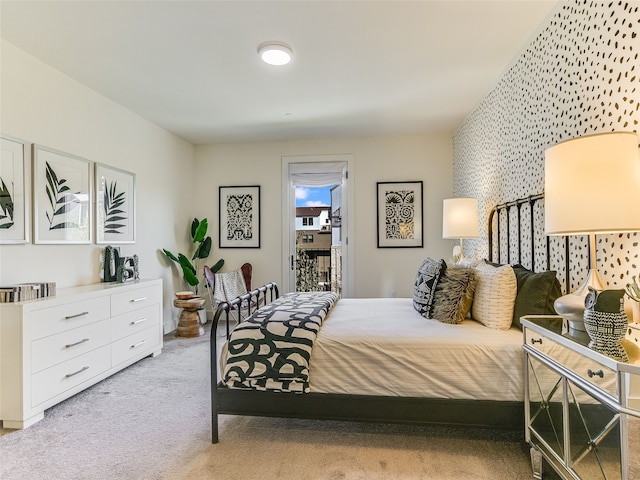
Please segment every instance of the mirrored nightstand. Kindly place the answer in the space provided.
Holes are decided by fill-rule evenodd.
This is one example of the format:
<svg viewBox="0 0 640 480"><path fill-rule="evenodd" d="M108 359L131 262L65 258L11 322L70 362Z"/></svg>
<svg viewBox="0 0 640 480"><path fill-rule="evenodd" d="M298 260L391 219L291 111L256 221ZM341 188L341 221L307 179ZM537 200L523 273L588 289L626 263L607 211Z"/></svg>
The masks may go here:
<svg viewBox="0 0 640 480"><path fill-rule="evenodd" d="M522 318L525 362L525 403L526 441L530 444L534 479L542 479L542 457L546 459L563 479L625 479L634 478L629 461L629 428L640 424L640 357L640 347L628 338L622 341L630 362L620 362L588 348L589 338L585 332L570 330L560 316L526 316Z"/></svg>

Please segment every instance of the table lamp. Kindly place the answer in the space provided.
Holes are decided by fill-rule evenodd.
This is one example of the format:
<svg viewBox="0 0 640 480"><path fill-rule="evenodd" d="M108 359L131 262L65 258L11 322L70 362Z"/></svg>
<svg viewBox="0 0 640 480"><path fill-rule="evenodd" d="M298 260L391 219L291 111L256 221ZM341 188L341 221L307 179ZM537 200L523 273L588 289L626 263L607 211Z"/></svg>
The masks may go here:
<svg viewBox="0 0 640 480"><path fill-rule="evenodd" d="M635 207L640 190L640 158L637 135L633 132L611 132L580 137L561 142L547 149L545 153L545 234L550 235L589 235L589 270L586 280L578 289L557 299L554 305L556 312L568 321L570 329L585 331L583 320L584 302L589 286L599 290L605 289L597 269L595 234L640 231L640 208Z"/></svg>
<svg viewBox="0 0 640 480"><path fill-rule="evenodd" d="M454 247L453 254L454 262L459 264L464 260L463 250L463 239L468 238L479 238L478 211L478 202L476 198L461 198L454 198L444 199L443 204L443 239L459 239L461 245Z"/></svg>

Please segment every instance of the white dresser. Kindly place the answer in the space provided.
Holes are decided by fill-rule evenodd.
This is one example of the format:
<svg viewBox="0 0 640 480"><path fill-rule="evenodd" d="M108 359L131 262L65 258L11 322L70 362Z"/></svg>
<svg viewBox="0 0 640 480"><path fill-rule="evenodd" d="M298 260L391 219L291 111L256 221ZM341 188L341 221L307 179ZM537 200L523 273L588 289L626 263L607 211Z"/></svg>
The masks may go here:
<svg viewBox="0 0 640 480"><path fill-rule="evenodd" d="M59 289L56 296L32 301L0 304L0 420L4 428L24 428L44 418L44 410L79 392L141 359L150 355L156 356L161 352L163 344L162 309L162 279L123 284L105 283L63 289Z"/></svg>

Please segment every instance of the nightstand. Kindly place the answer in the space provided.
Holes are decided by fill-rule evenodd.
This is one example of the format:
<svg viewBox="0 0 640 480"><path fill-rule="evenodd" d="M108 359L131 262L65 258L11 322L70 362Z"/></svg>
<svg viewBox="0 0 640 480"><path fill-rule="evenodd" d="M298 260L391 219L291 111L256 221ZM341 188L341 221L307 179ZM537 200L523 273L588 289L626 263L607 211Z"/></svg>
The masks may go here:
<svg viewBox="0 0 640 480"><path fill-rule="evenodd" d="M630 473L629 450L629 429L640 425L640 409L636 392L640 384L640 349L636 343L625 339L623 345L629 357L628 363L618 361L590 349L588 334L569 329L560 316L526 316L522 319L525 362L525 439L531 446L531 458L534 478L542 479L542 457L565 479L617 479L624 480L635 477L639 472Z"/></svg>

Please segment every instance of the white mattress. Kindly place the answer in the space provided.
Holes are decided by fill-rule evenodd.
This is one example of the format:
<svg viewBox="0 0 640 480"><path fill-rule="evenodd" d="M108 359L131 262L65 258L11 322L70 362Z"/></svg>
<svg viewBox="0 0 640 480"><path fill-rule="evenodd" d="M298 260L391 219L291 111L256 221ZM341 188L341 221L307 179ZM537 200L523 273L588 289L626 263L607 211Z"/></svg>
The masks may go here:
<svg viewBox="0 0 640 480"><path fill-rule="evenodd" d="M354 299L342 298L323 323L312 351L310 367L311 392L485 400L523 401L523 365L522 332L515 327L507 331L491 329L471 319L456 326L424 318L415 311L410 298L388 298Z"/></svg>

